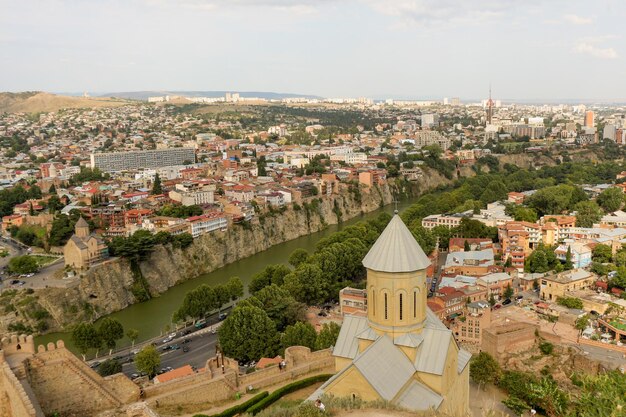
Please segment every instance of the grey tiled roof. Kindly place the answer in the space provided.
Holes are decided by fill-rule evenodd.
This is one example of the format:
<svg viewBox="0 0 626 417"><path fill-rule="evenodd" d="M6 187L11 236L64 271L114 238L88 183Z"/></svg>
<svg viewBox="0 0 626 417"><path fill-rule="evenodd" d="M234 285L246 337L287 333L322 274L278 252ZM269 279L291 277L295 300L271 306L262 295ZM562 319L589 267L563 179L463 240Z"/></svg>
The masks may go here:
<svg viewBox="0 0 626 417"><path fill-rule="evenodd" d="M401 407L411 410L418 410L423 411L431 409L436 410L443 401L443 397L438 394L414 379L393 402L395 404Z"/></svg>
<svg viewBox="0 0 626 417"><path fill-rule="evenodd" d="M333 355L346 358L354 359L358 352L358 340L357 336L367 329L369 329L368 321L366 317L361 317L349 315L345 315L343 323L333 351Z"/></svg>
<svg viewBox="0 0 626 417"><path fill-rule="evenodd" d="M354 360L353 364L383 399L390 401L394 398L414 374L415 370L407 356L398 348L394 345L392 341L387 335L382 336L366 349Z"/></svg>
<svg viewBox="0 0 626 417"><path fill-rule="evenodd" d="M363 260L363 264L366 268L377 271L386 272L412 272L426 269L431 263L426 255L400 217L396 214L389 223Z"/></svg>

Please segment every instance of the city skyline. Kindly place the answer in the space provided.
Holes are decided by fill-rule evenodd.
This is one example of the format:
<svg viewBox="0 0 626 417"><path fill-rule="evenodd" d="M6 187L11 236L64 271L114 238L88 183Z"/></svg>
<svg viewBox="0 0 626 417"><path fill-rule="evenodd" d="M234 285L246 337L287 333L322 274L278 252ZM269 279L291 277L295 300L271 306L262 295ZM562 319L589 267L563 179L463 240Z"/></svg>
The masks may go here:
<svg viewBox="0 0 626 417"><path fill-rule="evenodd" d="M617 28L626 6L617 1L607 0L595 3L556 1L544 6L537 1L523 3L483 0L472 2L413 0L391 2L379 0L263 0L259 1L185 0L176 2L165 0L110 1L104 4L61 0L49 3L0 1L5 12L0 17L0 59L10 65L3 66L0 91L92 91L96 92L198 90L267 91L335 97L357 97L412 99L439 99L443 97L485 98L490 82L494 88L494 98L524 101L581 100L603 102L624 102L624 46Z"/></svg>

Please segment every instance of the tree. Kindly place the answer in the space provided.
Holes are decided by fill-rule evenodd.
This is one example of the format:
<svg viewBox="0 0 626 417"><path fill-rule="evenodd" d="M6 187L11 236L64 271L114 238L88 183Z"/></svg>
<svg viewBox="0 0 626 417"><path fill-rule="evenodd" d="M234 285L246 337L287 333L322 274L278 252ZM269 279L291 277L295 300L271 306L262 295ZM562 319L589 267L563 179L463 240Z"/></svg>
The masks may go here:
<svg viewBox="0 0 626 417"><path fill-rule="evenodd" d="M230 296L230 301L235 301L240 298L244 296L244 287L243 283L239 277L235 276L230 278L228 282L226 283L226 287L227 291Z"/></svg>
<svg viewBox="0 0 626 417"><path fill-rule="evenodd" d="M124 330L122 324L118 321L114 319L108 317L103 319L99 327L98 332L101 339L104 343L109 349L109 355L111 354L116 345L117 340L120 340L124 335Z"/></svg>
<svg viewBox="0 0 626 417"><path fill-rule="evenodd" d="M282 285L285 276L291 273L291 270L286 265L280 264L266 266L262 271L253 276L248 287L250 293L254 294L263 288L272 284L278 285Z"/></svg>
<svg viewBox="0 0 626 417"><path fill-rule="evenodd" d="M157 195L163 194L163 191L161 182L160 177L158 173L155 174L152 190L150 194Z"/></svg>
<svg viewBox="0 0 626 417"><path fill-rule="evenodd" d="M514 292L514 291L509 283L507 285L503 294L504 296L504 298L509 299L513 296Z"/></svg>
<svg viewBox="0 0 626 417"><path fill-rule="evenodd" d="M568 246L567 253L566 251L566 256L565 260L564 267L565 270L569 270L573 269L574 266L572 262L572 257L571 246Z"/></svg>
<svg viewBox="0 0 626 417"><path fill-rule="evenodd" d="M593 249L592 253L592 257L593 261L603 263L610 262L612 255L612 250L610 246L602 244L597 244Z"/></svg>
<svg viewBox="0 0 626 417"><path fill-rule="evenodd" d="M97 370L100 375L104 377L122 372L122 364L118 360L114 359L109 359L100 364Z"/></svg>
<svg viewBox="0 0 626 417"><path fill-rule="evenodd" d="M303 263L294 271L285 277L283 287L298 301L311 305L323 303L329 295L329 285L322 271L317 265L308 263Z"/></svg>
<svg viewBox="0 0 626 417"><path fill-rule="evenodd" d="M38 264L36 260L32 256L26 255L18 256L11 258L8 264L8 268L9 272L17 274L22 274L33 273L38 270Z"/></svg>
<svg viewBox="0 0 626 417"><path fill-rule="evenodd" d="M146 374L151 378L155 376L161 364L161 358L155 347L152 345L146 345L135 357L135 365L137 370Z"/></svg>
<svg viewBox="0 0 626 417"><path fill-rule="evenodd" d="M599 194L596 200L598 205L607 213L616 211L621 207L624 200L623 192L620 188L616 187L610 187L603 191Z"/></svg>
<svg viewBox="0 0 626 417"><path fill-rule="evenodd" d="M602 215L600 207L595 202L591 201L584 201L577 204L574 208L576 212L576 225L579 227L591 227L600 220Z"/></svg>
<svg viewBox="0 0 626 417"><path fill-rule="evenodd" d="M276 349L279 339L275 324L262 309L252 306L237 306L223 323L218 332L219 343L225 355L240 360L248 361L253 360L257 360L265 356L273 357L276 353Z"/></svg>
<svg viewBox="0 0 626 417"><path fill-rule="evenodd" d="M619 251L613 256L613 259L614 263L618 266L626 266L626 250L623 249Z"/></svg>
<svg viewBox="0 0 626 417"><path fill-rule="evenodd" d="M131 329L133 328L126 330L126 336L131 340L132 346L133 348L135 343L135 342L139 335L139 331L136 329Z"/></svg>
<svg viewBox="0 0 626 417"><path fill-rule="evenodd" d="M298 248L291 253L288 259L289 264L296 268L301 264L307 261L307 260L309 256L308 252L304 249L300 248Z"/></svg>
<svg viewBox="0 0 626 417"><path fill-rule="evenodd" d="M340 331L340 327L337 323L333 322L323 324L322 328L317 336L315 347L316 350L326 349L330 347L335 345Z"/></svg>
<svg viewBox="0 0 626 417"><path fill-rule="evenodd" d="M516 207L513 212L513 216L516 221L525 221L533 223L537 221L538 217L537 213L534 209L526 207Z"/></svg>
<svg viewBox="0 0 626 417"><path fill-rule="evenodd" d="M466 239L464 242L464 251L467 252L471 251L471 248L469 243Z"/></svg>
<svg viewBox="0 0 626 417"><path fill-rule="evenodd" d="M586 314L577 319L575 323L575 327L581 334L589 325L589 316L590 315Z"/></svg>
<svg viewBox="0 0 626 417"><path fill-rule="evenodd" d="M426 255L428 255L434 250L436 243L436 238L431 231L423 227L420 222L417 221L412 224L410 229L413 235Z"/></svg>
<svg viewBox="0 0 626 417"><path fill-rule="evenodd" d="M577 309L583 309L583 303L581 299L574 297L557 297L557 304L564 306L568 308Z"/></svg>
<svg viewBox="0 0 626 417"><path fill-rule="evenodd" d="M80 323L74 327L71 337L74 344L81 353L84 361L86 354L90 349L99 349L102 343L99 333L93 324L89 323Z"/></svg>
<svg viewBox="0 0 626 417"><path fill-rule="evenodd" d="M485 352L480 352L477 356L472 359L470 363L470 377L481 386L483 386L488 383L496 383L500 377L501 371L500 367L495 359L489 354Z"/></svg>
<svg viewBox="0 0 626 417"><path fill-rule="evenodd" d="M488 301L491 307L493 307L496 303L496 301L493 293L491 293Z"/></svg>
<svg viewBox="0 0 626 417"><path fill-rule="evenodd" d="M284 349L291 346L304 346L313 350L316 344L317 334L313 326L307 322L298 322L287 327L281 339L281 344Z"/></svg>

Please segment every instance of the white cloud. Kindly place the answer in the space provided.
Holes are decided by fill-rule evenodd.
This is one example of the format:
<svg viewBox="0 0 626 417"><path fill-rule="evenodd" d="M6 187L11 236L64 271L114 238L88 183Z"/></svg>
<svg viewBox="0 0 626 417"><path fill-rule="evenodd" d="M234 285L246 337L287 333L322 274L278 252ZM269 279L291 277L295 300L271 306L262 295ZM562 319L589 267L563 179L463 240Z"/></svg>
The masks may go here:
<svg viewBox="0 0 626 417"><path fill-rule="evenodd" d="M575 25L587 25L592 23L594 19L582 17L574 14L567 14L563 16L563 20L567 22L571 23Z"/></svg>
<svg viewBox="0 0 626 417"><path fill-rule="evenodd" d="M318 7L337 0L141 0L145 3L152 6L175 8L184 8L201 11L210 11L235 7L243 7L248 8L252 7L263 8L268 8L282 11L293 12L297 14L308 14L317 11Z"/></svg>
<svg viewBox="0 0 626 417"><path fill-rule="evenodd" d="M397 17L406 22L416 24L437 24L449 22L471 22L478 23L483 21L500 17L510 12L518 3L512 0L475 0L469 1L447 0L363 0L376 11L391 16Z"/></svg>
<svg viewBox="0 0 626 417"><path fill-rule="evenodd" d="M602 48L587 42L580 42L574 47L574 51L578 53L585 54L598 58L605 59L617 59L618 55L614 48Z"/></svg>

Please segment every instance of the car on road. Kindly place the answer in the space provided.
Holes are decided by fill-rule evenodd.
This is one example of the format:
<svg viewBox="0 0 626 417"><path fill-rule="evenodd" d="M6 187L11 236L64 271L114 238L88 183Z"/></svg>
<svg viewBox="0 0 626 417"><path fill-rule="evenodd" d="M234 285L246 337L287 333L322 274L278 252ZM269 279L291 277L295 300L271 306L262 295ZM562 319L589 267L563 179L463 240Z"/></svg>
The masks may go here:
<svg viewBox="0 0 626 417"><path fill-rule="evenodd" d="M182 344L186 344L191 342L192 340L188 338L184 339L181 343Z"/></svg>
<svg viewBox="0 0 626 417"><path fill-rule="evenodd" d="M197 329L201 329L207 326L205 319L200 319L195 325L195 326Z"/></svg>
<svg viewBox="0 0 626 417"><path fill-rule="evenodd" d="M132 355L137 355L135 354L139 353L140 350L139 349L135 349L130 352Z"/></svg>
<svg viewBox="0 0 626 417"><path fill-rule="evenodd" d="M190 349L189 346L185 346L184 345L183 350L184 353L189 352Z"/></svg>
<svg viewBox="0 0 626 417"><path fill-rule="evenodd" d="M19 283L20 281L16 279L14 279L10 281L11 286L12 285L15 285Z"/></svg>
<svg viewBox="0 0 626 417"><path fill-rule="evenodd" d="M520 294L521 295L517 295L516 298L518 300L520 300L524 298L524 296Z"/></svg>
<svg viewBox="0 0 626 417"><path fill-rule="evenodd" d="M512 300L508 298L506 299L502 302L502 305L507 305L511 304L512 301L510 301Z"/></svg>
<svg viewBox="0 0 626 417"><path fill-rule="evenodd" d="M177 333L175 332L173 333L171 333L168 337L172 339L174 339L177 335Z"/></svg>
<svg viewBox="0 0 626 417"><path fill-rule="evenodd" d="M494 310L499 309L503 306L499 304L497 304L493 306L493 308Z"/></svg>
<svg viewBox="0 0 626 417"><path fill-rule="evenodd" d="M221 321L225 319L228 315L228 313L220 313L218 316L218 320Z"/></svg>
<svg viewBox="0 0 626 417"><path fill-rule="evenodd" d="M171 348L171 346L163 346L161 350L164 352L169 351Z"/></svg>
<svg viewBox="0 0 626 417"><path fill-rule="evenodd" d="M92 362L89 366L93 369L97 368L100 364L100 362L98 361L94 361L96 362Z"/></svg>
<svg viewBox="0 0 626 417"><path fill-rule="evenodd" d="M135 379L139 377L140 375L136 373L132 373L134 374L131 374L131 379Z"/></svg>
<svg viewBox="0 0 626 417"><path fill-rule="evenodd" d="M180 346L178 345L171 345L170 348L170 350L179 350L180 348Z"/></svg>
<svg viewBox="0 0 626 417"><path fill-rule="evenodd" d="M168 337L161 342L163 343L170 343L168 342L172 341L172 337L171 339L168 335Z"/></svg>
<svg viewBox="0 0 626 417"><path fill-rule="evenodd" d="M184 336L188 335L192 333L192 330L190 329L185 330L182 334Z"/></svg>

